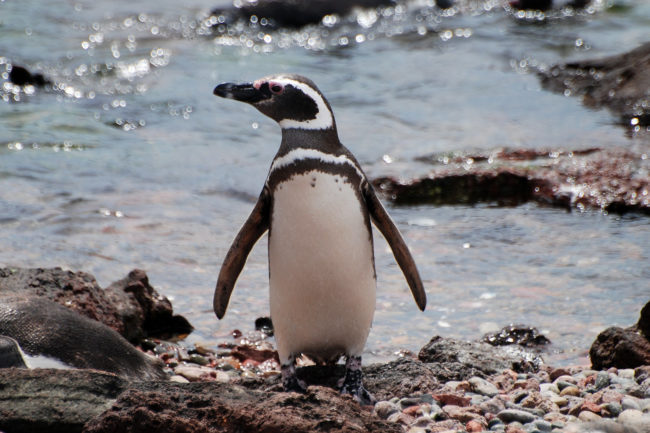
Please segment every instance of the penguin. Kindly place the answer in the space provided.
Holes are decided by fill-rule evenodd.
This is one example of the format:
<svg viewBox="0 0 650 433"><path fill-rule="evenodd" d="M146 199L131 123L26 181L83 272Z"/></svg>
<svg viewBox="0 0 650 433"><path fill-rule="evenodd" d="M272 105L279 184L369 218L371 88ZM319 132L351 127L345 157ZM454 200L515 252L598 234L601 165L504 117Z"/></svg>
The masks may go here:
<svg viewBox="0 0 650 433"><path fill-rule="evenodd" d="M216 96L248 103L279 124L282 132L281 144L272 162L258 201L227 252L218 277L213 302L215 314L220 319L224 316L233 288L251 250L259 238L268 231L270 310L281 367L282 385L286 391L305 392L305 384L296 377L295 360L301 353L320 363L336 363L343 355L346 360L345 376L339 381L340 393L350 395L361 404L373 404L374 399L363 386L361 367L362 354L372 323L376 301L376 279L371 221L386 239L407 281L419 310L425 311L426 296L417 267L402 236L378 198L357 160L339 139L331 106L316 85L308 78L294 74L270 75L246 84L225 83L216 86L213 92Z"/></svg>

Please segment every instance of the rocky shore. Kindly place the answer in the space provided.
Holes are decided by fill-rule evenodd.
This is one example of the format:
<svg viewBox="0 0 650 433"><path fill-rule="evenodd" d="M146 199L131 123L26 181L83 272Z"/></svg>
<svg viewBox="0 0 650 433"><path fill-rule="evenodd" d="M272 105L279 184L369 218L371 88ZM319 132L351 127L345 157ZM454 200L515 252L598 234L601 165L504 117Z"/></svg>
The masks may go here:
<svg viewBox="0 0 650 433"><path fill-rule="evenodd" d="M43 369L0 368L0 432L256 432L473 432L488 431L510 433L611 432L642 433L650 431L650 302L642 309L638 323L628 328L609 328L599 335L591 349L592 366L554 367L544 364L539 347L549 342L532 328L510 325L498 333L470 342L435 336L417 353L404 353L393 361L364 366L365 387L379 400L374 407L363 407L336 391L336 382L343 372L343 366L316 366L307 359L300 359L299 376L310 385L306 394L281 392L277 356L270 337L272 327L267 319L257 320L257 330L233 331L232 339L212 348L199 344L189 347L160 339L141 329L134 334L145 335L136 341L141 354L164 365L165 378L136 378L97 366L92 368ZM20 280L32 287L21 295L26 299L52 296L52 280L64 291L95 286L93 276L56 269L1 269L0 274L0 306L7 305ZM147 285L144 272L134 271L112 289ZM7 316L0 315L0 334L8 335ZM62 303L73 309L79 307L73 296ZM44 290L38 285L49 286L51 290ZM19 346L28 346L24 339Z"/></svg>
<svg viewBox="0 0 650 433"><path fill-rule="evenodd" d="M592 209L621 214L631 212L650 214L650 179L647 175L650 169L650 159L646 153L624 149L607 149L593 148L576 150L555 150L501 149L486 154L435 154L422 157L420 161L430 164L430 171L423 176L406 180L393 177L380 177L373 180L374 185L396 204L473 204L481 202L493 202L503 206L516 205L530 201L571 210L585 210Z"/></svg>

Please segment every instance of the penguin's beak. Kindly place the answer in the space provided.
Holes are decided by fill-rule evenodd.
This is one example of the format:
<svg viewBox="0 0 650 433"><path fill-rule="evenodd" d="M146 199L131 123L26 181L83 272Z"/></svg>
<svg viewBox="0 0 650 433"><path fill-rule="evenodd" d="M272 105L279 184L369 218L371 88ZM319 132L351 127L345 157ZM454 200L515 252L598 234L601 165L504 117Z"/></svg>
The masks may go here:
<svg viewBox="0 0 650 433"><path fill-rule="evenodd" d="M223 83L214 88L213 94L224 98L231 99L252 104L262 101L271 97L270 92L265 92L261 89L255 88L252 83L237 84L233 83Z"/></svg>

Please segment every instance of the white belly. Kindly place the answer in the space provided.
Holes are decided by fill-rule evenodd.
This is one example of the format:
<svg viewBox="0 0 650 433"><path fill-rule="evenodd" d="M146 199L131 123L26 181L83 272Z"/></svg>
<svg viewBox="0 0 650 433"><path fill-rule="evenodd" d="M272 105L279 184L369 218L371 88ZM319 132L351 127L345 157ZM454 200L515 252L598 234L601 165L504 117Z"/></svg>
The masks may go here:
<svg viewBox="0 0 650 433"><path fill-rule="evenodd" d="M339 176L314 172L294 177L278 185L274 192L269 243L270 289L270 308L281 363L285 364L291 354L305 353L317 358L328 359L341 354L360 355L366 342L374 314L376 285L371 234L352 186Z"/></svg>

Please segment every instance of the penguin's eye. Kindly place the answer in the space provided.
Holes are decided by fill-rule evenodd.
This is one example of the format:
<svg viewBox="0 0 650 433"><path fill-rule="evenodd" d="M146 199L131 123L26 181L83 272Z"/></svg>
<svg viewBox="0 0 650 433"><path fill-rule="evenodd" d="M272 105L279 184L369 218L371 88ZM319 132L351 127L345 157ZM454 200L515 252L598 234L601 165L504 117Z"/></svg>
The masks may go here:
<svg viewBox="0 0 650 433"><path fill-rule="evenodd" d="M280 95L283 93L284 89L283 85L276 83L271 82L269 85L270 90L273 94Z"/></svg>

